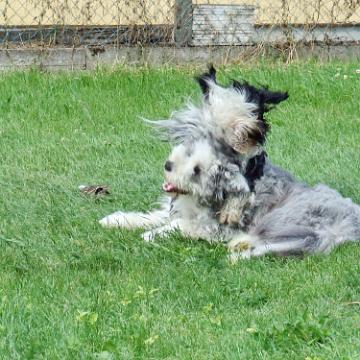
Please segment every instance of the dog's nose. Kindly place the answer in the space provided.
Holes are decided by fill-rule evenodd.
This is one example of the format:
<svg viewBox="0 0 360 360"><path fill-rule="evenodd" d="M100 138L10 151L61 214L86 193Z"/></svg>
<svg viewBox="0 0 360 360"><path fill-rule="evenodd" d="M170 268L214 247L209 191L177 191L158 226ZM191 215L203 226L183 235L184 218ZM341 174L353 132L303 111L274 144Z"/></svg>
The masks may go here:
<svg viewBox="0 0 360 360"><path fill-rule="evenodd" d="M165 165L164 166L165 170L169 172L171 171L173 166L173 162L169 161L166 161Z"/></svg>

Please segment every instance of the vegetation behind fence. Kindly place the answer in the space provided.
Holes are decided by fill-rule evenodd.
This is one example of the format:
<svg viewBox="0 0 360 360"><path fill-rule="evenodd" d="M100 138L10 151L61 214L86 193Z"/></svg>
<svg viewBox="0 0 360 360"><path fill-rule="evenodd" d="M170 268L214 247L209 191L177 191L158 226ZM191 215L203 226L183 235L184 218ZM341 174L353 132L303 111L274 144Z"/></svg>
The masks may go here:
<svg viewBox="0 0 360 360"><path fill-rule="evenodd" d="M265 0L114 0L0 0L0 41L3 47L36 46L63 46L108 45L120 46L129 45L237 45L268 42L273 43L295 41L350 42L360 40L360 0Z"/></svg>

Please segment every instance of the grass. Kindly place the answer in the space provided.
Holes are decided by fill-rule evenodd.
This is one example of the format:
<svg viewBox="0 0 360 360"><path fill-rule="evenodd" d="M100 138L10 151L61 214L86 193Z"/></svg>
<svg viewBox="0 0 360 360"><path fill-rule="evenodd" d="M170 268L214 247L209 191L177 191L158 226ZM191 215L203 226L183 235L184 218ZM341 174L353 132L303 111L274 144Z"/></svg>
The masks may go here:
<svg viewBox="0 0 360 360"><path fill-rule="evenodd" d="M48 74L34 71L0 75L0 149L2 157L0 179L2 197L0 215L0 359L308 359L360 359L360 306L353 302L360 301L360 247L356 244L345 245L327 256L286 259L268 257L241 262L235 266L229 265L223 248L183 239L175 235L168 240L152 245L143 243L137 231L104 230L97 223L98 219L118 209L149 210L159 195L162 178L162 165L169 150L167 145L159 142L137 118L143 116L153 119L166 117L190 97L197 99L199 92L192 79L196 70L185 68L156 70L140 69L64 74ZM356 64L324 63L306 63L287 66L280 64L258 64L254 66L236 66L220 70L221 80L240 77L281 90L290 90L290 99L269 115L273 130L266 148L272 160L311 184L323 181L360 204L359 177L360 74L356 73ZM83 183L110 184L112 196L98 200L81 195L76 187Z"/></svg>

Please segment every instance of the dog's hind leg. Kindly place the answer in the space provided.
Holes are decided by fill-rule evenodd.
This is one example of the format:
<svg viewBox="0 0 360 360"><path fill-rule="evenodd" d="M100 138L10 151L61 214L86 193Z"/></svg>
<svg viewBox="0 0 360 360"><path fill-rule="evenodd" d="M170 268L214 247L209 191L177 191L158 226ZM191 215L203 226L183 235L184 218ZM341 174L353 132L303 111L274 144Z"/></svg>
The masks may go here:
<svg viewBox="0 0 360 360"><path fill-rule="evenodd" d="M275 238L272 234L266 234L268 236L244 234L236 237L227 244L230 251L230 261L235 262L240 259L244 259L262 256L268 254L273 254L283 256L290 256L308 254L312 254L322 252L326 252L322 248L324 240L319 234L306 227L296 226L291 227L292 232L287 233L285 232L281 233L279 232Z"/></svg>
<svg viewBox="0 0 360 360"><path fill-rule="evenodd" d="M240 252L239 250L233 250L230 252L229 259L231 263L236 263L240 259L248 259L254 257L258 257L263 256L267 254L286 255L299 255L298 248L294 248L294 244L290 242L287 243L269 244L260 245L250 248L244 250Z"/></svg>

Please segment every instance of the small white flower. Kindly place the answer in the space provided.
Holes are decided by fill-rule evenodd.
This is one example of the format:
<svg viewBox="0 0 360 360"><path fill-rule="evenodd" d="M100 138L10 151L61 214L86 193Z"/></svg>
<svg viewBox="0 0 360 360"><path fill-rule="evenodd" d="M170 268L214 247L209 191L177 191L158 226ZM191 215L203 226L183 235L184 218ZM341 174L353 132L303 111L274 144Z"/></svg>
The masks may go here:
<svg viewBox="0 0 360 360"><path fill-rule="evenodd" d="M160 337L157 335L155 335L150 337L144 341L145 345L151 345Z"/></svg>

